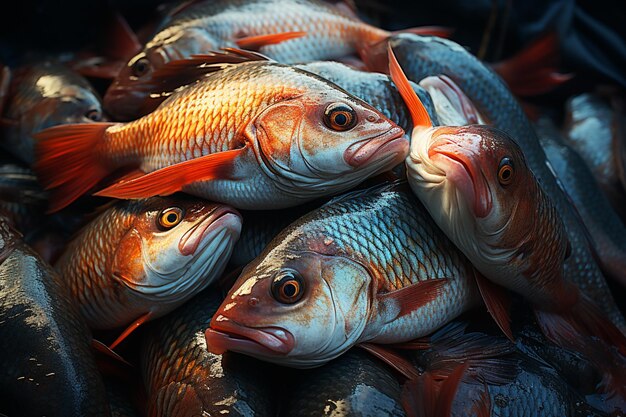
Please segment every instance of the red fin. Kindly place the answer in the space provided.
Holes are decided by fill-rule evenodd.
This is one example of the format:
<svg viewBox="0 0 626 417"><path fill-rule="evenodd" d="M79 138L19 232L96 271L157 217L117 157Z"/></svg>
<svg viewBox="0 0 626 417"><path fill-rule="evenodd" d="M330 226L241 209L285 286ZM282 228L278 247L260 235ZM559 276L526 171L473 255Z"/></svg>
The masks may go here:
<svg viewBox="0 0 626 417"><path fill-rule="evenodd" d="M11 72L9 67L0 65L0 117L4 116L4 108L9 98L8 96L9 94L11 79Z"/></svg>
<svg viewBox="0 0 626 417"><path fill-rule="evenodd" d="M468 363L458 365L448 377L442 385L439 392L437 403L436 412L434 415L444 417L449 417L452 413L452 405L456 396L459 386L468 368Z"/></svg>
<svg viewBox="0 0 626 417"><path fill-rule="evenodd" d="M452 28L440 26L423 26L419 27L404 29L392 32L392 35L400 34L405 33L410 33L423 36L434 36L449 39L452 35L454 33L454 29Z"/></svg>
<svg viewBox="0 0 626 417"><path fill-rule="evenodd" d="M390 46L388 44L389 73L392 79L409 110L410 111L414 127L420 126L425 127L432 127L432 122L428 113L415 92L411 86L409 81L402 70Z"/></svg>
<svg viewBox="0 0 626 417"><path fill-rule="evenodd" d="M429 372L425 372L416 379L407 381L402 388L401 399L401 403L408 417L429 417L436 416L436 412L438 389L434 378Z"/></svg>
<svg viewBox="0 0 626 417"><path fill-rule="evenodd" d="M431 302L440 296L442 290L448 283L449 279L444 278L422 281L388 293L378 295L378 301L387 307L400 309L395 318L403 316L410 313ZM394 305L387 305L391 303Z"/></svg>
<svg viewBox="0 0 626 417"><path fill-rule="evenodd" d="M300 31L291 31L289 32L285 32L272 34L251 36L244 37L236 40L236 43L239 48L251 50L257 50L264 46L280 43L288 40L295 39L306 36L306 32Z"/></svg>
<svg viewBox="0 0 626 417"><path fill-rule="evenodd" d="M390 348L379 345L368 343L362 343L357 346L365 350L369 353L386 363L386 364L409 380L416 379L419 375L416 369L409 361L392 350Z"/></svg>
<svg viewBox="0 0 626 417"><path fill-rule="evenodd" d="M488 387L485 383L484 389L479 398L473 401L474 404L472 408L472 413L473 411L475 417L491 417L491 400Z"/></svg>
<svg viewBox="0 0 626 417"><path fill-rule="evenodd" d="M243 148L206 155L165 167L127 181L121 181L93 194L97 196L111 197L123 199L134 199L145 198L160 195L169 195L181 190L184 186L195 182L228 177L232 171L235 159L243 152Z"/></svg>
<svg viewBox="0 0 626 417"><path fill-rule="evenodd" d="M120 335L109 347L112 351L116 347L141 325L150 320L153 316L153 312L148 312L140 317L127 327Z"/></svg>
<svg viewBox="0 0 626 417"><path fill-rule="evenodd" d="M515 95L522 96L531 96L546 93L572 78L572 74L560 74L555 67L558 59L558 38L556 32L549 32L538 39L514 56L503 62L493 64L492 68L501 76Z"/></svg>
<svg viewBox="0 0 626 417"><path fill-rule="evenodd" d="M510 325L511 320L510 315L510 297L507 290L493 283L480 274L479 272L475 271L475 277L480 293L488 311L498 326L510 341L515 342Z"/></svg>
<svg viewBox="0 0 626 417"><path fill-rule="evenodd" d="M87 192L110 173L111 169L96 150L98 144L103 138L108 127L115 123L88 123L80 124L55 126L44 130L34 135L38 142L35 147L37 157L34 169L43 185L48 189L53 189L53 194L49 210L51 212L57 211L65 207Z"/></svg>
<svg viewBox="0 0 626 417"><path fill-rule="evenodd" d="M104 37L105 38L103 52L108 56L115 60L120 60L127 61L135 55L142 49L142 45L124 17L118 13L113 13L108 29Z"/></svg>

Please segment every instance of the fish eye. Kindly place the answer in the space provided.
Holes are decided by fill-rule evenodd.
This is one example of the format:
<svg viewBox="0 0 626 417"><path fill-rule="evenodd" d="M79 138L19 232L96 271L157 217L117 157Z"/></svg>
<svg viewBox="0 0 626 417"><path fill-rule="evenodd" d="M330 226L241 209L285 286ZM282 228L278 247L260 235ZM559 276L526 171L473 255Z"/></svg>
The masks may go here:
<svg viewBox="0 0 626 417"><path fill-rule="evenodd" d="M99 121L102 119L102 115L100 111L96 109L92 109L88 111L83 115L88 119L89 119L93 121Z"/></svg>
<svg viewBox="0 0 626 417"><path fill-rule="evenodd" d="M505 186L510 184L513 180L514 172L513 161L508 157L504 157L500 162L498 170L498 179L501 185Z"/></svg>
<svg viewBox="0 0 626 417"><path fill-rule="evenodd" d="M324 115L324 123L329 128L336 131L346 131L354 127L357 122L356 111L344 103L331 103L326 109Z"/></svg>
<svg viewBox="0 0 626 417"><path fill-rule="evenodd" d="M176 207L172 207L163 210L158 214L157 219L157 225L159 229L164 231L173 228L181 222L183 218L183 209Z"/></svg>
<svg viewBox="0 0 626 417"><path fill-rule="evenodd" d="M133 75L134 76L138 78L146 74L148 71L150 67L150 63L148 59L144 57L143 57L134 62L131 67L131 71Z"/></svg>
<svg viewBox="0 0 626 417"><path fill-rule="evenodd" d="M290 270L283 270L277 274L272 283L271 289L273 297L278 301L284 304L291 304L295 303L301 299L304 292L304 282L301 276L296 271Z"/></svg>

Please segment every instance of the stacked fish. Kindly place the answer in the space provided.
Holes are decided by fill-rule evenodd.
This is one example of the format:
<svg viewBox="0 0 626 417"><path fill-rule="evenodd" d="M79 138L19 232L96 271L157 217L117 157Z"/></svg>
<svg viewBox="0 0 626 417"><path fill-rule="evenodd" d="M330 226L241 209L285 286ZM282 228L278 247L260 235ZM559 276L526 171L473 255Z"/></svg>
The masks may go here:
<svg viewBox="0 0 626 417"><path fill-rule="evenodd" d="M448 416L614 416L626 413L626 323L606 281L626 286L626 231L624 220L626 141L620 103L588 94L571 99L568 127L562 132L546 118L532 124L506 83L490 68L434 26L391 33L363 22L349 5L311 0L209 0L186 3L170 11L140 51L123 66L101 100L85 78L56 61L3 69L0 84L3 147L12 154L0 166L0 353L0 413L24 416ZM503 63L493 68L515 87Z"/></svg>

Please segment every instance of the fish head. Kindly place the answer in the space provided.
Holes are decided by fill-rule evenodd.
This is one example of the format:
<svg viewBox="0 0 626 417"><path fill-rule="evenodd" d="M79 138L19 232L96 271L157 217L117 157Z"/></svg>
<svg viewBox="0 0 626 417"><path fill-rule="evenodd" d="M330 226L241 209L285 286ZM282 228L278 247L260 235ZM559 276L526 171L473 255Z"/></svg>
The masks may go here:
<svg viewBox="0 0 626 417"><path fill-rule="evenodd" d="M160 198L152 198L144 201L144 207L134 213L127 232L120 241L114 256L112 270L113 275L134 292L148 299L171 303L181 302L204 288L223 271L241 231L242 220L240 214L228 206L195 200Z"/></svg>
<svg viewBox="0 0 626 417"><path fill-rule="evenodd" d="M402 129L376 109L340 90L333 84L319 80L320 87L275 103L266 108L256 118L252 134L256 157L262 169L284 192L306 194L316 197L331 190L338 192L352 187L368 177L390 169L402 162L408 153L409 144Z"/></svg>
<svg viewBox="0 0 626 417"><path fill-rule="evenodd" d="M215 353L222 353L227 350L239 352L284 365L301 368L318 366L340 355L356 343L366 325L371 299L369 290L372 280L363 266L345 257L324 255L316 252L285 249L258 258L245 269L214 316L206 333L208 349Z"/></svg>

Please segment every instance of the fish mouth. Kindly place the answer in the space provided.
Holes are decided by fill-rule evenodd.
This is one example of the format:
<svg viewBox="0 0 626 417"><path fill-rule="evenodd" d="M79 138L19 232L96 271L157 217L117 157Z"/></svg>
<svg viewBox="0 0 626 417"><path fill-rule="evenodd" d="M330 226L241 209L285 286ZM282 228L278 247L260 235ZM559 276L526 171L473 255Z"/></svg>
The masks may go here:
<svg viewBox="0 0 626 417"><path fill-rule="evenodd" d="M222 354L227 350L254 355L261 354L267 356L282 356L286 355L293 350L295 344L295 340L293 336L289 331L275 327L252 328L241 325L227 318L222 315L218 315L212 319L210 326L205 333L207 343L207 347L210 352L216 354Z"/></svg>
<svg viewBox="0 0 626 417"><path fill-rule="evenodd" d="M203 240L214 231L224 229L236 230L241 228L241 215L234 209L227 207L218 207L210 213L202 220L188 230L181 238L178 245L180 253L184 256L193 255L196 251Z"/></svg>
<svg viewBox="0 0 626 417"><path fill-rule="evenodd" d="M409 142L404 136L404 131L401 127L394 126L389 130L377 136L359 141L349 146L344 152L344 159L348 165L357 168L367 164L371 161L381 159L387 157L391 154L397 154L400 160L404 159L407 155L409 150Z"/></svg>
<svg viewBox="0 0 626 417"><path fill-rule="evenodd" d="M474 211L474 215L478 218L485 218L491 211L493 203L489 189L479 169L476 169L471 156L463 152L463 148L457 144L444 139L444 140L437 140L430 148L428 152L429 157L432 161L444 166L445 175L465 197L469 202Z"/></svg>

